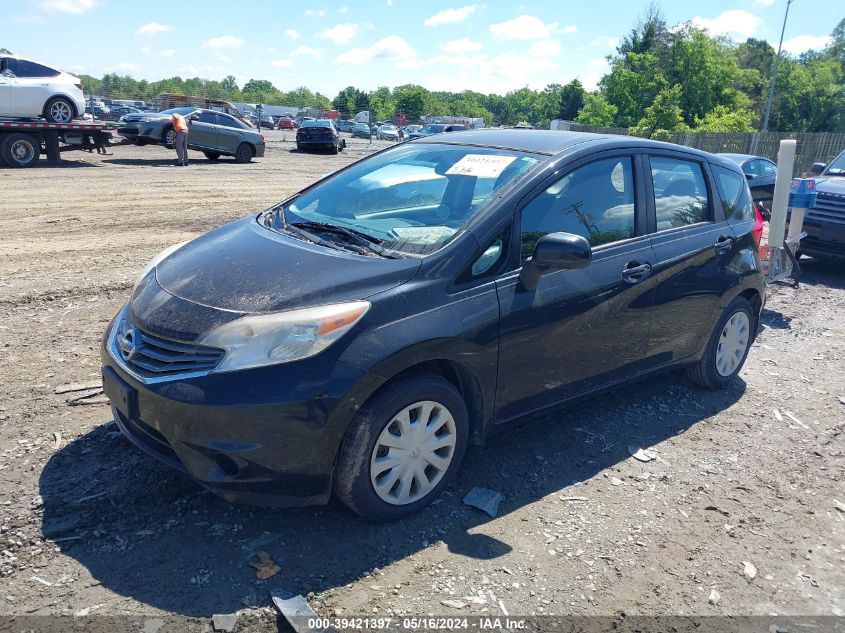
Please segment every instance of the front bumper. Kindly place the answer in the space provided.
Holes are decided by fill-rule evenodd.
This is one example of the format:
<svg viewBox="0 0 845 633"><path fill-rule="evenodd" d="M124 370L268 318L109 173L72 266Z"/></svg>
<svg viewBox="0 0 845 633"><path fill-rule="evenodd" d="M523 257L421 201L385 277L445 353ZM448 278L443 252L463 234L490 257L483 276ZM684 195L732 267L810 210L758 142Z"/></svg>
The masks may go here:
<svg viewBox="0 0 845 633"><path fill-rule="evenodd" d="M845 223L821 222L814 218L805 218L802 228L808 235L800 241L800 251L808 255L841 259L845 258Z"/></svg>
<svg viewBox="0 0 845 633"><path fill-rule="evenodd" d="M164 381L146 382L133 375L111 345L111 324L101 348L104 391L111 401L117 426L135 445L161 461L188 474L206 488L228 501L263 506L296 506L325 503L330 498L333 462L344 433L360 405L384 380L323 355L298 362L236 372L183 377L173 376Z"/></svg>

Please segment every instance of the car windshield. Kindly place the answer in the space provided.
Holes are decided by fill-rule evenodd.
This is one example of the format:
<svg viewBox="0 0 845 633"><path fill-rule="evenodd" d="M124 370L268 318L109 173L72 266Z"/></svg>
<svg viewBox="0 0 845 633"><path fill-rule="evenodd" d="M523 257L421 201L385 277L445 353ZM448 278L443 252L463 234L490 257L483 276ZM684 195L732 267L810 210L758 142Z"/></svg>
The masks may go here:
<svg viewBox="0 0 845 633"><path fill-rule="evenodd" d="M483 208L507 186L528 172L539 160L533 156L506 150L417 143L389 150L340 172L293 199L279 214L290 224L305 222L328 224L354 230L378 242L382 247L406 253L422 255L436 251L448 242Z"/></svg>
<svg viewBox="0 0 845 633"><path fill-rule="evenodd" d="M327 128L332 127L331 121L326 120L307 120L302 123L301 128L316 127L323 127Z"/></svg>
<svg viewBox="0 0 845 633"><path fill-rule="evenodd" d="M160 114L172 114L177 113L182 115L186 115L196 111L196 108L190 107L177 107L179 108L174 108L166 110L161 111Z"/></svg>
<svg viewBox="0 0 845 633"><path fill-rule="evenodd" d="M824 173L828 175L845 175L845 152L843 152L839 155L829 164Z"/></svg>
<svg viewBox="0 0 845 633"><path fill-rule="evenodd" d="M423 127L421 131L429 133L435 133L442 132L446 125L441 124L431 124Z"/></svg>

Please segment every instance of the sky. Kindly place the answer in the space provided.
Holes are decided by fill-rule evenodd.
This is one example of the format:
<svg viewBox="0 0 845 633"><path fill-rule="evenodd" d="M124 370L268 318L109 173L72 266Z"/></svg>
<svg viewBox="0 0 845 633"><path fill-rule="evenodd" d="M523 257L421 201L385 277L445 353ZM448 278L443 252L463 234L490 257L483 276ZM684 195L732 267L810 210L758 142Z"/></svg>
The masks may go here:
<svg viewBox="0 0 845 633"><path fill-rule="evenodd" d="M591 90L608 68L606 58L643 12L649 0L547 0L518 2L451 0L358 0L294 3L259 0L238 3L227 0L136 1L126 0L0 0L0 47L69 72L100 76L110 71L152 81L174 76L220 79L233 74L241 87L249 78L266 79L283 91L304 85L331 98L349 84L365 90L414 83L435 90L494 92L501 94L525 86L537 88L578 78ZM688 21L715 34L726 34L738 42L753 36L777 45L787 0L711 0L704 2L665 0L660 4L669 25ZM784 40L784 49L792 54L826 46L830 32L845 14L841 0L793 0Z"/></svg>

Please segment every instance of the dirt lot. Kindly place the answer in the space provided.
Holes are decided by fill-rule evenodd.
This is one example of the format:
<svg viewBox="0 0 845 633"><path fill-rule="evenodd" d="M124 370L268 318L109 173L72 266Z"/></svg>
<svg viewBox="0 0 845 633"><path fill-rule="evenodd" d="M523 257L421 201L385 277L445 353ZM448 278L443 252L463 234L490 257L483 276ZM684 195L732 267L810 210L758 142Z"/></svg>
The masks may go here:
<svg viewBox="0 0 845 633"><path fill-rule="evenodd" d="M169 167L175 155L159 147L115 147L112 157L73 153L62 167L0 171L0 537L0 615L188 616L203 626L213 614L241 611L237 630L276 630L267 590L279 587L304 594L320 615L481 614L658 614L845 615L845 266L807 260L801 289L778 286L770 294L761 332L737 386L720 394L693 389L681 373L657 378L621 393L525 423L469 455L459 479L442 500L411 519L387 525L363 524L337 504L312 509L270 510L229 505L139 452L118 433L106 405L69 406L57 386L99 380L98 345L105 325L124 301L139 270L160 249L273 203L321 175L372 151L366 142L353 140L340 156L293 154L290 133L270 132L267 156L248 165L206 163L200 154L188 169ZM494 520L460 501L477 484L502 492L504 500ZM282 568L272 579L260 582L246 561L262 549ZM629 456L629 445L653 448L658 458L646 464Z"/></svg>

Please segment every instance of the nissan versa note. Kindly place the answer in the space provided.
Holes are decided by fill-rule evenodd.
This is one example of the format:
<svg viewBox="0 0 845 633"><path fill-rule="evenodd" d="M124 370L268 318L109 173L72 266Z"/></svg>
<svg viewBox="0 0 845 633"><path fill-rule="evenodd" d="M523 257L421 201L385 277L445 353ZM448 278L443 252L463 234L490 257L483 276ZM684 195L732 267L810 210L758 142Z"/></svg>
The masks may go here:
<svg viewBox="0 0 845 633"><path fill-rule="evenodd" d="M700 151L637 138L553 131L481 130L438 135L392 147L322 179L270 209L223 226L159 254L140 276L129 300L107 328L102 347L103 383L120 430L141 449L185 472L226 500L267 505L300 505L326 502L333 491L350 509L373 521L402 517L429 504L456 474L468 445L480 443L510 421L668 368L685 367L695 383L720 389L735 379L753 342L766 294L752 229L755 219L747 181L737 164Z"/></svg>

